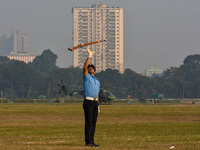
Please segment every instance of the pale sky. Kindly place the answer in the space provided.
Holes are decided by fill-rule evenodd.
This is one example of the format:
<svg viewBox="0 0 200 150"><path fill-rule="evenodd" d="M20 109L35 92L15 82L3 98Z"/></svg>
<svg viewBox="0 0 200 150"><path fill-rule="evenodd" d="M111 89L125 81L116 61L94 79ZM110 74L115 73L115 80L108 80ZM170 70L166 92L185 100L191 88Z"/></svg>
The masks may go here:
<svg viewBox="0 0 200 150"><path fill-rule="evenodd" d="M129 68L141 74L146 69L152 67L156 67L164 70L173 66L178 67L182 64L186 56L200 53L200 0L0 0L0 35L11 34L13 30L18 30L22 33L29 35L30 43L30 50L36 54L40 55L44 49L51 49L54 53L58 55L58 60L57 65L60 67L68 67L72 65L72 52L68 51L67 48L72 46L72 7L91 7L92 4L99 3L105 4L109 7L119 7L124 9L124 69Z"/></svg>

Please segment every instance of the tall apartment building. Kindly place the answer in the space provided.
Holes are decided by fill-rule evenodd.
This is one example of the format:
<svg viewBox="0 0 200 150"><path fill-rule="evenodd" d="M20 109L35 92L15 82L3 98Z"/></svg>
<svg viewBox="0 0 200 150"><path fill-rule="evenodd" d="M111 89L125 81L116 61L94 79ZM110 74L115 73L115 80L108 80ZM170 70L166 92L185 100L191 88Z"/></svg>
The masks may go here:
<svg viewBox="0 0 200 150"><path fill-rule="evenodd" d="M13 53L28 53L29 51L29 39L28 35L24 34L22 34L18 31L13 31L12 35L11 36L13 43Z"/></svg>
<svg viewBox="0 0 200 150"><path fill-rule="evenodd" d="M14 30L10 36L5 35L1 36L0 37L0 55L7 55L11 53L17 54L20 53L28 53L29 51L29 36L25 34L21 34L19 31L15 30L15 32Z"/></svg>
<svg viewBox="0 0 200 150"><path fill-rule="evenodd" d="M18 30L14 30L10 36L5 35L1 36L0 37L0 55L3 56L7 56L10 60L14 59L15 60L24 61L25 63L32 62L36 55L29 53L29 36L25 34L21 34Z"/></svg>
<svg viewBox="0 0 200 150"><path fill-rule="evenodd" d="M72 9L73 17L73 43L75 46L79 44L94 41L102 40L106 40L106 42L90 45L90 49L95 52L90 62L96 66L96 72L104 71L108 68L120 70L118 71L123 74L123 8L106 7L108 6L100 4L95 4L90 7L76 7ZM87 57L87 47L83 47L74 51L73 59L73 63L74 67L78 66L82 68Z"/></svg>
<svg viewBox="0 0 200 150"><path fill-rule="evenodd" d="M10 53L13 49L13 45L12 42L13 44L11 36L5 35L2 36L0 36L0 55L3 56L10 54Z"/></svg>

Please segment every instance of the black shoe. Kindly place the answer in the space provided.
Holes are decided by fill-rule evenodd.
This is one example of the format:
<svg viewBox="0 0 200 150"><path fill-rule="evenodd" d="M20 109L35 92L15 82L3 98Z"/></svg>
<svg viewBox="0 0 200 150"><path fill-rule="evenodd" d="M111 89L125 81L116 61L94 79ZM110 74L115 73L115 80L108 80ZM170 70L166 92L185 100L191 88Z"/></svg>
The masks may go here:
<svg viewBox="0 0 200 150"><path fill-rule="evenodd" d="M100 145L93 143L93 146L97 147L101 146Z"/></svg>
<svg viewBox="0 0 200 150"><path fill-rule="evenodd" d="M94 144L88 143L84 146L89 146L90 147L94 146Z"/></svg>

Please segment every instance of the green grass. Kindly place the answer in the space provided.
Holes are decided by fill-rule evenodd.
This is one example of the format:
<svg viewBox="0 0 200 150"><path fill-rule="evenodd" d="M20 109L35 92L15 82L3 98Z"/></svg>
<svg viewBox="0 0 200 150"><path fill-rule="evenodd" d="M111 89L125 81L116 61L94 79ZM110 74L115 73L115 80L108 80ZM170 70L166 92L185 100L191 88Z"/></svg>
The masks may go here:
<svg viewBox="0 0 200 150"><path fill-rule="evenodd" d="M200 105L190 105L186 104L172 105L173 104L168 105L164 104L148 105L139 104L135 105L121 105L113 105L100 105L101 111L98 117L95 139L96 143L100 144L101 146L94 149L104 150L120 149L141 150L145 149L150 150L168 150L170 146L174 146L176 150L200 150ZM61 149L66 150L89 149L93 149L95 148L84 147L84 116L82 104L0 104L0 149L11 150L47 150L57 150Z"/></svg>

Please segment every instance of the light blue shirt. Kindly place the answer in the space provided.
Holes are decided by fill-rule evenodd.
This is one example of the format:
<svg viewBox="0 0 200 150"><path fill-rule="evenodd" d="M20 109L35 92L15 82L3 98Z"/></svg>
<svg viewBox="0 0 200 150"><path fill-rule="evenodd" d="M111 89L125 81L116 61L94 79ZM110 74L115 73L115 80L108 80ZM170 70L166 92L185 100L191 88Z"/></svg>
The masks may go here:
<svg viewBox="0 0 200 150"><path fill-rule="evenodd" d="M92 76L88 73L85 75L83 75L84 87L84 96L87 97L85 96L96 98L98 98L98 96L100 88L100 84L98 80L97 81L96 77Z"/></svg>

